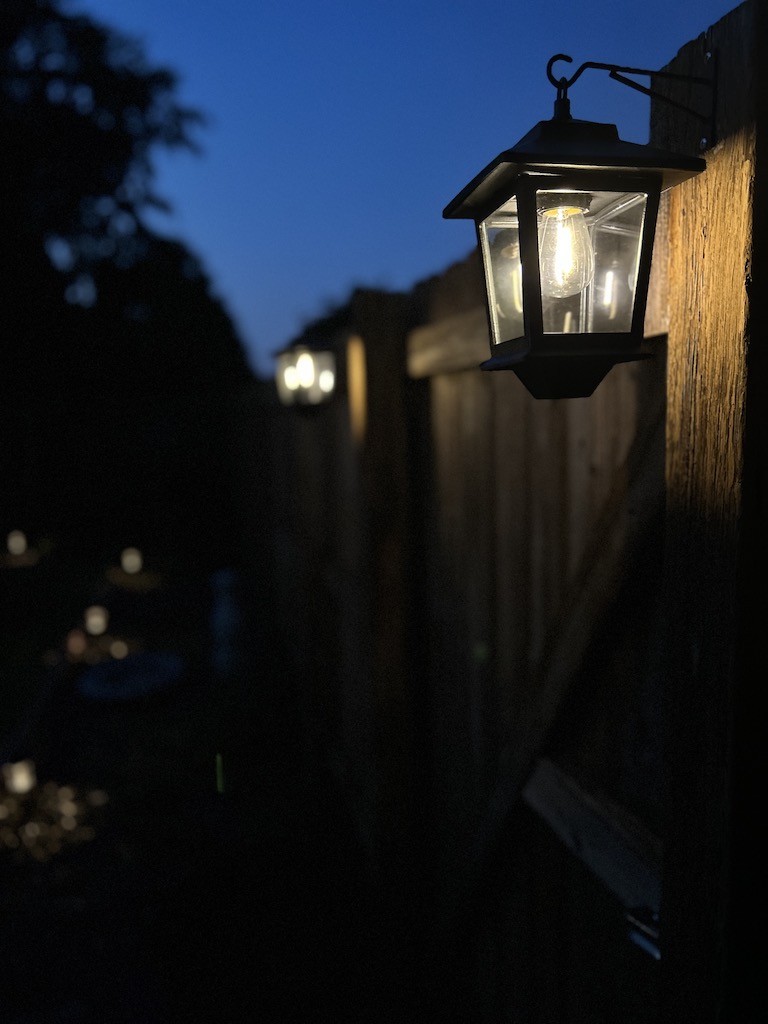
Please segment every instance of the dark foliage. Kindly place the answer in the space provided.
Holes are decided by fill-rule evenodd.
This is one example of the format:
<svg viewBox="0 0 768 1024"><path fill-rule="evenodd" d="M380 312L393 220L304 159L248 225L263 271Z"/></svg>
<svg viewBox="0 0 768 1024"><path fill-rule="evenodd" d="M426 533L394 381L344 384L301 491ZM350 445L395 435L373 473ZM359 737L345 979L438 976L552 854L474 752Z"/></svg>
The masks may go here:
<svg viewBox="0 0 768 1024"><path fill-rule="evenodd" d="M140 45L84 16L68 15L64 0L4 0L0 24L0 274L5 298L1 352L0 469L5 486L0 529L21 528L71 537L87 528L112 541L117 533L185 532L215 536L227 530L218 518L237 470L223 453L233 448L228 401L251 378L240 342L198 259L182 243L158 237L146 225L146 212L163 201L154 193L152 156L159 146L196 148L192 133L203 119L176 102L174 74L147 66Z"/></svg>

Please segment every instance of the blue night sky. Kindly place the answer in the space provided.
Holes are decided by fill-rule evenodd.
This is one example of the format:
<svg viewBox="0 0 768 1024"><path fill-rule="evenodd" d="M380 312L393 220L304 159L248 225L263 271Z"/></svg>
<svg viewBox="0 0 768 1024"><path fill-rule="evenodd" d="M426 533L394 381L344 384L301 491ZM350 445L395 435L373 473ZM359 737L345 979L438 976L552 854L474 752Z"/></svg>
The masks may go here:
<svg viewBox="0 0 768 1024"><path fill-rule="evenodd" d="M729 0L590 0L522 5L500 0L237 0L69 0L66 10L83 14L141 40L150 63L171 68L179 77L178 101L204 112L208 121L196 134L204 152L157 155L157 191L173 205L171 214L153 216L154 229L182 240L200 256L218 294L235 321L255 371L271 374L271 354L298 334L306 323L344 302L354 286L404 290L466 256L475 244L471 223L442 220L442 207L488 162L552 112L555 91L546 78L547 61L557 52L572 55L574 64L557 66L566 75L586 60L656 69L738 4ZM587 70L570 92L574 117L615 123L627 141L648 142L649 100L597 70Z"/></svg>

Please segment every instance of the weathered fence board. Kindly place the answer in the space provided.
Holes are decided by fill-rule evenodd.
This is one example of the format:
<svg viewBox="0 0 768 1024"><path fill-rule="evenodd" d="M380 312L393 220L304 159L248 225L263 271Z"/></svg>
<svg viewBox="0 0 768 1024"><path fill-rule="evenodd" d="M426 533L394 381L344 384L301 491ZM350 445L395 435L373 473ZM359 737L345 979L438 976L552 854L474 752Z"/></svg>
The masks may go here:
<svg viewBox="0 0 768 1024"><path fill-rule="evenodd" d="M698 74L707 47L718 50L720 73L717 146L707 154L708 170L663 198L645 331L654 359L615 367L588 400L533 400L513 373L481 373L488 335L476 255L392 301L379 293L356 294L342 318L341 334L360 336L369 363L365 437L350 426L350 394L314 418L294 421L292 521L299 536L298 626L302 641L314 645L306 685L310 742L330 748L372 858L388 884L425 876L441 939L462 937L479 1021L514 1019L534 1024L592 1019L609 990L627 1023L654 1015L660 974L626 949L622 908L520 807L523 789L549 745L606 796L600 808L622 806L655 841L665 839L662 933L663 1019L719 1023L727 908L732 721L745 713L736 700L737 633L744 635L743 613L750 554L738 546L757 537L764 481L765 357L750 349L748 323L765 322L749 272L754 268L753 203L768 205L756 175L754 54L758 5L749 0L678 56L672 67ZM695 148L702 130L693 118L653 107L652 139L671 150ZM663 769L668 769L666 809L661 807ZM656 861L645 888L657 894ZM662 732L670 739L664 763L660 753ZM703 102L698 85L683 101Z"/></svg>
<svg viewBox="0 0 768 1024"><path fill-rule="evenodd" d="M745 3L680 52L670 67L681 73L701 73L703 53L717 58L717 144L707 152L707 171L670 194L668 232L669 323L665 580L667 641L669 794L674 813L670 814L664 876L665 1020L679 1020L682 1014L706 1022L728 1019L724 1004L725 945L729 913L728 879L732 830L732 725L738 692L736 666L739 609L744 582L739 573L740 534L753 512L744 506L743 492L749 335L748 325L756 161L755 94L764 59L755 56L757 4ZM685 119L659 106L654 108L653 138L678 148L695 145L695 133ZM705 97L691 95L699 105Z"/></svg>

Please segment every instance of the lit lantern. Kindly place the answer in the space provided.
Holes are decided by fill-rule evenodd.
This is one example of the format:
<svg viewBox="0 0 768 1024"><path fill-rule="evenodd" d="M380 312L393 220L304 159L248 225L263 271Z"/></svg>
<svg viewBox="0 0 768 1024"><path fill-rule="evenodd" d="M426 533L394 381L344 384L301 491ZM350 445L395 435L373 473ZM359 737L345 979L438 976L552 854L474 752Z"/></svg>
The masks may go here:
<svg viewBox="0 0 768 1024"><path fill-rule="evenodd" d="M513 370L535 398L588 397L615 364L647 357L641 350L654 235L661 192L704 170L706 161L620 140L616 126L572 119L566 90L586 66L612 69L612 77L633 85L614 71L642 71L595 64L583 65L570 81L552 78L552 62L572 59L560 54L550 60L547 75L558 90L553 119L540 122L511 149L501 153L450 202L443 217L474 219L485 276L492 357L481 365L486 370Z"/></svg>
<svg viewBox="0 0 768 1024"><path fill-rule="evenodd" d="M279 397L284 405L318 405L330 400L336 388L337 375L335 354L331 351L315 350L305 345L296 345L279 352L276 357L276 383Z"/></svg>

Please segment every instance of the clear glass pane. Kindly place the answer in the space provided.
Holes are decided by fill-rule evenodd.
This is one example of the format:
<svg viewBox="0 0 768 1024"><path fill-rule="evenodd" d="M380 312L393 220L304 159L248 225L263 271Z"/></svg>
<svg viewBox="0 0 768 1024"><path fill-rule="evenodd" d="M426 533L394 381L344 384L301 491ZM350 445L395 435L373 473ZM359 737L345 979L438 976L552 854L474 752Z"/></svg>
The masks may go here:
<svg viewBox="0 0 768 1024"><path fill-rule="evenodd" d="M647 195L642 193L598 193L592 231L595 261L590 330L596 332L627 332L631 330L635 298L637 275L647 199Z"/></svg>
<svg viewBox="0 0 768 1024"><path fill-rule="evenodd" d="M516 203L514 199L479 225L480 242L486 279L494 344L522 337L524 332L523 322L522 273Z"/></svg>
<svg viewBox="0 0 768 1024"><path fill-rule="evenodd" d="M540 190L536 192L539 229L539 262L541 282L543 326L545 333L625 333L631 331L638 265L647 198L646 193L601 191L585 192Z"/></svg>

